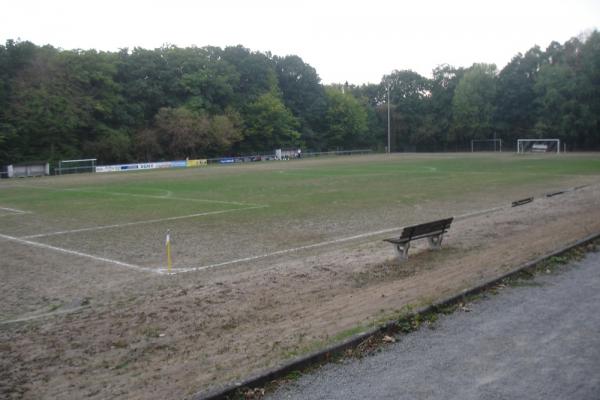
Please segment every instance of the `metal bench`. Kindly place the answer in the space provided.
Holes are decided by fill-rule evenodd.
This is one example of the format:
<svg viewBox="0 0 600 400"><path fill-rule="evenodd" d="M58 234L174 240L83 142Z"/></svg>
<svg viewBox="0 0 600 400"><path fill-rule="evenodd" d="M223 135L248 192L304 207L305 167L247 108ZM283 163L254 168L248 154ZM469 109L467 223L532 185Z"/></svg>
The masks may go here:
<svg viewBox="0 0 600 400"><path fill-rule="evenodd" d="M431 248L435 249L439 249L441 246L443 235L450 227L454 217L422 224L406 227L405 227L399 237L395 238L384 239L384 241L394 244L398 253L400 261L408 260L408 251L410 247L410 242L418 239L427 238Z"/></svg>

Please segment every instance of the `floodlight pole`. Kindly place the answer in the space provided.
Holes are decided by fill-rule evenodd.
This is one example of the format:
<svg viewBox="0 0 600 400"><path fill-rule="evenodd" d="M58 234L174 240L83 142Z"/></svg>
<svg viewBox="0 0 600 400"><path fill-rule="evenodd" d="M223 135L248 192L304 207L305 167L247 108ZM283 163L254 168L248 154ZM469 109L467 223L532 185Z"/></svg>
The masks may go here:
<svg viewBox="0 0 600 400"><path fill-rule="evenodd" d="M391 144L390 135L390 101L389 86L386 87L387 93L387 125L388 123L387 132L387 149L388 155L391 151L391 147L390 149Z"/></svg>

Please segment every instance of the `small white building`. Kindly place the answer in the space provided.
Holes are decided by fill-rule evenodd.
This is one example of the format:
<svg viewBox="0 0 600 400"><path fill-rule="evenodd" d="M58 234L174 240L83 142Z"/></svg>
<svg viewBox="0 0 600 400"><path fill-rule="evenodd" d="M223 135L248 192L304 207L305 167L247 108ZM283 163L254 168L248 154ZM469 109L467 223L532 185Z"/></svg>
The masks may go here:
<svg viewBox="0 0 600 400"><path fill-rule="evenodd" d="M30 162L28 163L24 163L9 165L5 166L4 170L2 175L8 178L19 177L26 177L45 176L50 175L49 163L45 162Z"/></svg>

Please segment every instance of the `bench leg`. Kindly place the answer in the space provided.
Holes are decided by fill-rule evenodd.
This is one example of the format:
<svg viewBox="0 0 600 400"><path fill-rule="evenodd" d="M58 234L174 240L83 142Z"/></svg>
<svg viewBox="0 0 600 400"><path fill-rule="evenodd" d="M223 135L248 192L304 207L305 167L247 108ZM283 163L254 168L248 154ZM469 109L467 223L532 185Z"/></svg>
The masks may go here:
<svg viewBox="0 0 600 400"><path fill-rule="evenodd" d="M443 238L443 235L436 235L438 236L433 236L428 238L428 240L429 244L432 249L439 250L441 247L442 242Z"/></svg>
<svg viewBox="0 0 600 400"><path fill-rule="evenodd" d="M397 243L396 248L400 262L406 261L408 258L408 251L410 247L410 242L408 242L404 244L398 244Z"/></svg>

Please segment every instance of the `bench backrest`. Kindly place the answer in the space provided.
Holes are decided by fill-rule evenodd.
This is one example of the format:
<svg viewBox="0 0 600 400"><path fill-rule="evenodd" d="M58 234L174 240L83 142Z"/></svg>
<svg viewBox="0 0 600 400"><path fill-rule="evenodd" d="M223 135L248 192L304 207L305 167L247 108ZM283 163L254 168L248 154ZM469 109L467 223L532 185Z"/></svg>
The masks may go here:
<svg viewBox="0 0 600 400"><path fill-rule="evenodd" d="M450 226L453 220L453 217L445 219L439 220L423 224L405 227L401 234L400 239L406 239L417 238L421 236L426 236L438 233L444 233Z"/></svg>
<svg viewBox="0 0 600 400"><path fill-rule="evenodd" d="M526 204L533 201L533 197L529 197L527 198L526 198L515 201L512 202L512 207L514 207Z"/></svg>

